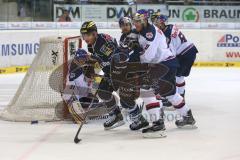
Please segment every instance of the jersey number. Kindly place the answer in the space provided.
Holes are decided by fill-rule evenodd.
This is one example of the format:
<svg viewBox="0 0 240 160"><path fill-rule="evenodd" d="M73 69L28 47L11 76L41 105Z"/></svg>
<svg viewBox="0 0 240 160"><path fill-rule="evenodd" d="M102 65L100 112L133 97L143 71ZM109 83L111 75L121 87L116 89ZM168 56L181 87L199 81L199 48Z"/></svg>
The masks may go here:
<svg viewBox="0 0 240 160"><path fill-rule="evenodd" d="M185 37L182 33L183 32L179 32L179 34L178 35L181 41L181 43L187 42L186 38Z"/></svg>

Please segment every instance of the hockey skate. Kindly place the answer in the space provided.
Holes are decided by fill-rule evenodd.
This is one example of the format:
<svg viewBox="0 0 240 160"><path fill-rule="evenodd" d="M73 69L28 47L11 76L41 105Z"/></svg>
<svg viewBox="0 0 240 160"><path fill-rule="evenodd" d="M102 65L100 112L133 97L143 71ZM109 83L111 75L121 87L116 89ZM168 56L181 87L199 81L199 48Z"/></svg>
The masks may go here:
<svg viewBox="0 0 240 160"><path fill-rule="evenodd" d="M191 110L190 109L187 113L187 115L182 117L182 119L178 120L177 119L175 123L178 128L192 129L196 129L197 127L195 124L196 122L192 114Z"/></svg>
<svg viewBox="0 0 240 160"><path fill-rule="evenodd" d="M160 119L157 121L153 122L153 125L150 127L142 130L143 136L145 138L163 138L167 136L165 132L166 129L165 128L164 119L160 118L162 119Z"/></svg>
<svg viewBox="0 0 240 160"><path fill-rule="evenodd" d="M149 126L149 122L141 115L141 117L136 121L135 121L131 124L129 125L131 126L129 126L132 131L138 130L146 127Z"/></svg>
<svg viewBox="0 0 240 160"><path fill-rule="evenodd" d="M120 111L119 113L110 113L108 119L104 124L104 129L107 130L113 129L120 126L124 125L125 123L122 115Z"/></svg>

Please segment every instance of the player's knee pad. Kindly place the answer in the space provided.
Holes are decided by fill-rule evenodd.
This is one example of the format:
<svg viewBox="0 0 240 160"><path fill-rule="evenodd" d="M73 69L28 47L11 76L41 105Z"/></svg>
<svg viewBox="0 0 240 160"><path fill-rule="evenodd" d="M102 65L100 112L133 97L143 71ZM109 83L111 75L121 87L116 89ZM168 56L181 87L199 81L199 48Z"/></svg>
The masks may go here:
<svg viewBox="0 0 240 160"><path fill-rule="evenodd" d="M167 98L169 102L171 102L174 107L174 108L178 109L182 108L185 104L184 100L182 96L179 95L181 94L176 93L175 94L170 96L166 97Z"/></svg>

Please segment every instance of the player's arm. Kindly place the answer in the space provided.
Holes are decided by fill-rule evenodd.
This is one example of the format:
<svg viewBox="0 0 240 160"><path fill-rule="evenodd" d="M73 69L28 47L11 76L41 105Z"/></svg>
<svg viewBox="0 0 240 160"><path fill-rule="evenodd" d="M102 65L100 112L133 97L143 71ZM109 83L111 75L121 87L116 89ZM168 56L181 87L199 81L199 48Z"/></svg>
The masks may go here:
<svg viewBox="0 0 240 160"><path fill-rule="evenodd" d="M159 61L167 59L167 57L171 56L173 55L169 49L168 44L167 46L166 38L162 32L161 30L155 30L155 29L151 32L147 33L146 38L147 43L145 46L143 54L141 55L141 59L143 59L147 62L156 62L156 60ZM156 59L156 54L157 54L161 55L161 59Z"/></svg>
<svg viewBox="0 0 240 160"><path fill-rule="evenodd" d="M184 34L178 29L176 25L174 25L172 29L172 32L171 37L174 43L174 46L176 50L177 52L178 50L181 46L182 44L187 42L187 40Z"/></svg>

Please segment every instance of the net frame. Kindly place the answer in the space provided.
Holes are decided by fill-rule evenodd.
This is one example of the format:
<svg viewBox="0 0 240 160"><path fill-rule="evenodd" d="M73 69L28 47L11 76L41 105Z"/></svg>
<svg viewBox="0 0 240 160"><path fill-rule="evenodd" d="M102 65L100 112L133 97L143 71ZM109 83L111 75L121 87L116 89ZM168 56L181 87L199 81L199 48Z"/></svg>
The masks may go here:
<svg viewBox="0 0 240 160"><path fill-rule="evenodd" d="M61 71L61 75L60 82L63 88L65 87L67 78L68 70L68 62L72 57L71 52L75 49L82 47L82 41L80 36L67 37L68 36L62 37L50 36L52 37L44 37L40 39L40 47L38 53L35 57L20 85L11 101L3 111L0 111L0 119L4 120L15 121L36 121L34 120L43 121L48 121L65 120L69 118L69 113L67 108L63 101L61 101L61 97L61 93L54 92L49 90L50 97L45 97L42 99L46 98L46 102L41 103L34 108L34 103L31 109L31 106L24 106L23 102L20 103L21 99L26 100L20 95L25 93L27 89L24 87L29 87L29 83L35 83L30 81L32 79L36 81L39 79L35 78L33 74L37 75L42 72L44 76L49 76L57 67L62 66ZM39 65L43 59L45 53L44 47L47 45L53 44L52 48L57 48L59 53L54 59L48 60L51 62L56 62L58 58L58 63L55 65ZM41 85L41 79L40 82L36 82L36 84L39 84L40 89L45 87L49 89L49 83ZM54 96L62 103L51 103ZM48 51L46 56L53 56ZM71 48L72 44L75 48ZM48 101L51 101L49 104ZM33 95L33 99L35 98ZM37 92L37 90L34 91Z"/></svg>

